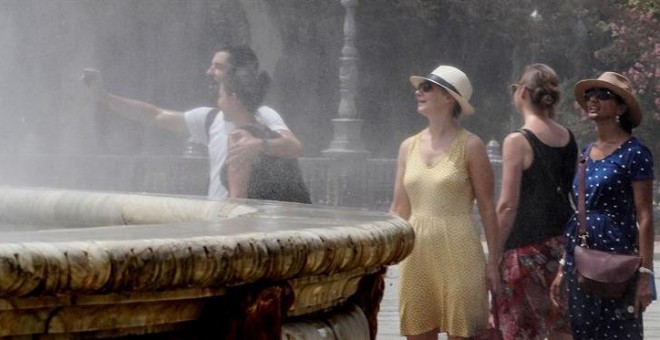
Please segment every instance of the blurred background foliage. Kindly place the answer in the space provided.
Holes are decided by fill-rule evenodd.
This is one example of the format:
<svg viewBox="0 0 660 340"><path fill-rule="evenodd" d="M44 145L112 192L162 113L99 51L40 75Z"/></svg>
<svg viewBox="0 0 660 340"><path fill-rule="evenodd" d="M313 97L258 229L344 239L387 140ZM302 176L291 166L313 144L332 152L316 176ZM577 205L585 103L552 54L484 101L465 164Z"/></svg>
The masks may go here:
<svg viewBox="0 0 660 340"><path fill-rule="evenodd" d="M560 119L574 130L583 143L591 139L592 125L584 121L574 102L572 90L576 81L597 76L608 69L623 73L632 80L645 113L644 124L635 132L653 147L656 155L660 154L658 141L660 114L660 49L657 0L601 0L560 1L505 0L477 1L452 0L430 1L420 0L392 1L364 0L360 2L358 23L361 77L359 98L364 98L358 104L367 124L377 124L379 128L366 132L371 150L378 154L393 155L392 146L381 143L374 136L380 133L397 136L399 140L425 125L424 119L414 115L413 94L406 78L412 74L427 74L438 64L453 64L464 70L472 80L474 88L473 101L477 110L477 115L465 119L464 124L486 140L494 139L500 141L506 133L519 126L520 121L511 104L508 85L516 80L525 65L537 62L546 63L557 71L562 81L563 99Z"/></svg>
<svg viewBox="0 0 660 340"><path fill-rule="evenodd" d="M108 87L118 94L151 102L163 107L180 110L213 103L204 74L218 45L245 43L256 49L274 79L267 103L279 111L304 144L306 157L317 157L329 146L339 103L339 62L344 41L343 26L345 11L340 0L168 0L76 1L0 0L0 36L6 49L0 50L0 100L0 154L26 150L51 153L136 154L182 154L184 140L108 113L104 107L89 108L78 78L83 67L93 66L102 70ZM453 64L466 72L473 83L476 115L462 119L465 126L486 140L501 141L506 134L520 125L520 119L511 104L509 88L525 65L538 62L549 64L560 74L563 90L560 119L576 132L582 145L592 138L593 125L584 121L574 102L572 87L579 79L594 78L608 69L629 75L645 112L644 123L634 132L653 148L656 159L660 159L659 131L660 115L660 56L658 0L359 0L356 10L356 30L355 45L359 53L356 104L363 123L363 138L371 157L394 158L400 141L424 127L426 122L416 111L413 89L407 79L412 75L425 75L440 64ZM268 27L262 21L272 21Z"/></svg>

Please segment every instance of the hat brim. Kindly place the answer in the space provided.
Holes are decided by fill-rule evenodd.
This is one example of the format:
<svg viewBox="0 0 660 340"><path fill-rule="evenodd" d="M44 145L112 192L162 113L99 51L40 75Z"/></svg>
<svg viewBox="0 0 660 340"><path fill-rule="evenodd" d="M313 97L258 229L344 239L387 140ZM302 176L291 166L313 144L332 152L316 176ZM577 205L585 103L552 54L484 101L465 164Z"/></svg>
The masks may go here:
<svg viewBox="0 0 660 340"><path fill-rule="evenodd" d="M585 79L587 80L582 80L576 83L574 90L574 95L575 99L582 108L582 109L586 111L586 100L584 96L585 91L594 88L605 88L611 91L620 97L621 97L628 107L628 111L631 117L631 120L633 127L637 127L641 123L642 115L641 109L635 97L630 93L611 83L610 82L596 79Z"/></svg>
<svg viewBox="0 0 660 340"><path fill-rule="evenodd" d="M470 115L474 113L474 107L460 95L447 87L442 85L431 79L421 76L411 76L410 81L413 86L416 90L422 82L427 81L431 82L441 87L447 91L459 104L461 108L461 113L466 115Z"/></svg>

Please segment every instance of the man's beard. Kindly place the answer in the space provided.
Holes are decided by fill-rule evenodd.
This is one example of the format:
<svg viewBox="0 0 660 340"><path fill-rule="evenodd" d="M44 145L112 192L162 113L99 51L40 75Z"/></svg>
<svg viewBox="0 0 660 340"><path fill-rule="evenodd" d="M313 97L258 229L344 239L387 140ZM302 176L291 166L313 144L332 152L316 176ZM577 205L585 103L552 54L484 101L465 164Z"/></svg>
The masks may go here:
<svg viewBox="0 0 660 340"><path fill-rule="evenodd" d="M212 79L208 81L208 106L215 107L217 106L218 95L220 86L220 84L216 81Z"/></svg>

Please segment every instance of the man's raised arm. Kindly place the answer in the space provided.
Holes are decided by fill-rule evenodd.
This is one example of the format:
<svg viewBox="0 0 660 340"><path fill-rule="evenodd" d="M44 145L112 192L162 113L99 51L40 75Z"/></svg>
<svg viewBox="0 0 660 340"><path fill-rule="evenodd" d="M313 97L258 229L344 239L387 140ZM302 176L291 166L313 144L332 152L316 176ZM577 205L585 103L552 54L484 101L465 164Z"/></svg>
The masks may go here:
<svg viewBox="0 0 660 340"><path fill-rule="evenodd" d="M187 129L183 112L164 109L148 103L137 100L121 97L110 93L104 88L100 72L93 69L85 69L81 79L85 85L91 89L96 98L107 105L113 111L130 119L138 121L144 124L152 124L158 127L183 134L187 133Z"/></svg>

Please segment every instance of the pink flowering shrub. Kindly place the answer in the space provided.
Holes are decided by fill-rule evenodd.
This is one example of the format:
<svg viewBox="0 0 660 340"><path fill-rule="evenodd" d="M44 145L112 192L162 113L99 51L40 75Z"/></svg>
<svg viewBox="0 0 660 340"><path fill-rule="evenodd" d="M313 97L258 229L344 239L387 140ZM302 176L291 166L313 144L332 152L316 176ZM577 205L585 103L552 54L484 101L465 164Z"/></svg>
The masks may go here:
<svg viewBox="0 0 660 340"><path fill-rule="evenodd" d="M635 130L635 134L641 137L651 149L655 157L657 167L660 163L660 20L660 9L657 4L657 0L626 0L622 6L609 23L604 23L603 27L611 32L612 41L610 45L596 52L595 58L608 65L608 69L620 72L631 80L635 93L644 113L643 123Z"/></svg>
<svg viewBox="0 0 660 340"><path fill-rule="evenodd" d="M659 9L653 0L628 0L624 7L607 26L611 33L613 39L611 45L596 52L594 57L620 71L632 81L635 93L646 114L655 123L660 122L660 30Z"/></svg>

